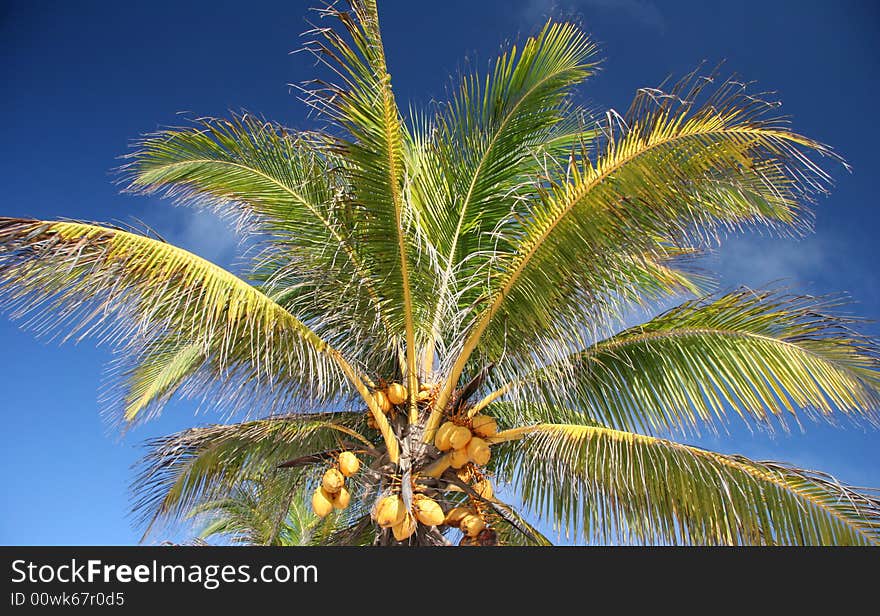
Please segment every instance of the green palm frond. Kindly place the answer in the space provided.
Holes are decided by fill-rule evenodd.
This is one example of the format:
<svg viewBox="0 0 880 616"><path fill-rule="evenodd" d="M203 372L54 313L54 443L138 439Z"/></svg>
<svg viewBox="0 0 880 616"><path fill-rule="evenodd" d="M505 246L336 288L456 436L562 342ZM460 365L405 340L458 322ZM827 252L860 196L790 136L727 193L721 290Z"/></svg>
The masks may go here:
<svg viewBox="0 0 880 616"><path fill-rule="evenodd" d="M603 322L621 312L615 307L616 289L631 276L633 257L648 255L661 262L673 248L703 245L724 230L760 226L783 231L804 229L806 222L801 204L827 183L827 175L806 156L809 150L830 156L829 148L792 132L776 118L767 116L776 107L749 95L741 83L728 79L706 99L702 92L714 79L692 75L666 93L643 89L619 127L607 126L607 137L594 154L569 164L566 175L540 191L540 200L528 203L507 227L496 232L496 254L488 271L489 293L473 315L470 329L452 368L440 400L446 402L475 349L493 356L525 350L537 332L561 338L590 319Z"/></svg>
<svg viewBox="0 0 880 616"><path fill-rule="evenodd" d="M267 244L254 274L265 272L268 294L278 290L280 285L298 284L299 292L291 310L297 314L315 305L331 307L330 314L344 314L349 336L353 325L380 341L389 324L383 318L379 280L372 276L352 237L342 196L347 187L337 170L341 162L320 143L319 135L293 132L248 114L227 119L205 118L188 127L163 130L139 141L123 170L130 192L141 194L161 193L181 203L207 207L227 218L233 217L242 229L252 232ZM322 321L315 325L331 331L330 325Z"/></svg>
<svg viewBox="0 0 880 616"><path fill-rule="evenodd" d="M123 403L125 420L132 421L140 417L154 415L148 409L158 409L175 393L182 383L203 365L207 357L201 346L196 343L185 343L177 339L169 340L160 339L153 343L148 344L142 355L132 367L122 369L118 380L124 383ZM111 411L117 407L118 401L111 397L108 406Z"/></svg>
<svg viewBox="0 0 880 616"><path fill-rule="evenodd" d="M773 462L755 462L740 456L724 455L666 440L601 427L570 424L540 424L500 433L495 442L513 441L508 445L496 446L493 458L496 474L518 487L520 496L537 515L547 516L568 535L578 533L589 541L621 541L633 543L793 545L879 545L880 537L880 495L842 485L827 475Z"/></svg>
<svg viewBox="0 0 880 616"><path fill-rule="evenodd" d="M374 545L377 534L377 528L368 512L350 520L346 526L338 523L319 525L314 534L312 540L313 545L346 546L367 546Z"/></svg>
<svg viewBox="0 0 880 616"><path fill-rule="evenodd" d="M312 90L309 101L342 128L346 134L337 138L333 146L344 161L342 169L352 188L350 205L356 214L356 230L358 241L370 258L369 268L383 283L384 306L395 329L404 338L406 361L401 371L406 373L410 389L416 390L416 341L419 331L424 329L424 303L433 284L430 247L420 229L420 223L408 201L404 198L406 129L393 94L379 30L378 15L375 0L351 0L352 14L329 7L321 13L336 19L345 35L331 28L321 28L314 31L315 39L305 47L334 70L340 82ZM409 411L412 416L416 411L414 402Z"/></svg>
<svg viewBox="0 0 880 616"><path fill-rule="evenodd" d="M326 463L327 458L319 454L346 446L350 448L362 447L358 434L365 429L363 413L335 413L281 416L228 425L217 425L190 429L147 441L148 454L139 462L137 477L132 485L137 520L146 528L145 537L157 522L174 523L202 503L227 498L243 482L283 472L293 480L306 480L318 465ZM275 469L288 460L316 454L314 461L288 469Z"/></svg>
<svg viewBox="0 0 880 616"><path fill-rule="evenodd" d="M652 432L673 430L696 431L702 426L711 427L731 412L771 428L774 416L783 427L789 415L797 421L797 409L834 422L836 410L853 419L877 424L880 419L880 355L876 343L852 330L853 320L832 312L836 302L829 298L789 296L777 291L756 291L744 289L723 295L687 302L643 324L626 330L556 364L537 371L488 398L504 396L528 406L531 400L575 408L611 427Z"/></svg>
<svg viewBox="0 0 880 616"><path fill-rule="evenodd" d="M539 155L556 155L593 136L580 114L571 110L568 98L572 88L592 74L595 46L572 24L548 22L538 35L529 39L518 52L515 48L498 58L488 76L474 75L463 78L457 94L435 121L431 139L426 140L422 173L415 173L411 191L437 249L443 271L432 326L435 336L439 331L446 295L455 281L454 270L463 266L478 269L472 253L484 243L488 234L510 213L510 201L517 188L542 170Z"/></svg>
<svg viewBox="0 0 880 616"><path fill-rule="evenodd" d="M323 519L316 518L309 509L310 486L299 478L281 474L237 483L228 496L199 504L187 514L187 518L201 523L202 527L199 537L205 540L216 538L235 544L250 545L303 546L312 544L316 538L334 531L343 520L343 516L336 512Z"/></svg>
<svg viewBox="0 0 880 616"><path fill-rule="evenodd" d="M19 318L31 314L30 326L40 331L61 332L65 339L92 334L123 346L158 337L168 338L172 332L199 346L223 370L235 371L239 365L261 366L251 374L269 388L285 387L305 398L325 400L342 395L347 388L344 375L357 378L350 364L307 326L250 285L226 271L182 249L151 238L121 230L89 224L0 218L0 289L4 290L3 305Z"/></svg>

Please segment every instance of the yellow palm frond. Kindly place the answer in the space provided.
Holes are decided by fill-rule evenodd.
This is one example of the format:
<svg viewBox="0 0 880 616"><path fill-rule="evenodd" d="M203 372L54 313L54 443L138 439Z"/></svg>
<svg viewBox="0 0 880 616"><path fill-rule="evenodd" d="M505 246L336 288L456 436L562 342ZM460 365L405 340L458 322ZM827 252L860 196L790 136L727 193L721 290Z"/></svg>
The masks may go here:
<svg viewBox="0 0 880 616"><path fill-rule="evenodd" d="M151 238L126 231L78 222L61 222L0 218L0 289L4 290L4 304L19 316L32 315L31 325L39 330L64 331L65 338L98 334L121 345L155 337L169 338L169 332L184 338L213 360L219 370L234 370L241 364L257 364L261 368L256 374L268 388L286 387L304 398L320 401L343 395L351 382L368 404L388 441L390 453L397 455L396 442L386 418L359 376L342 355L303 323L254 287L225 270L185 250Z"/></svg>
<svg viewBox="0 0 880 616"><path fill-rule="evenodd" d="M555 523L568 532L578 531L588 540L616 540L646 544L665 543L740 545L880 545L880 495L849 487L826 475L774 462L756 462L740 456L721 454L667 440L591 425L545 423L503 431L492 439L496 473L516 486L522 499L539 515L551 516Z"/></svg>

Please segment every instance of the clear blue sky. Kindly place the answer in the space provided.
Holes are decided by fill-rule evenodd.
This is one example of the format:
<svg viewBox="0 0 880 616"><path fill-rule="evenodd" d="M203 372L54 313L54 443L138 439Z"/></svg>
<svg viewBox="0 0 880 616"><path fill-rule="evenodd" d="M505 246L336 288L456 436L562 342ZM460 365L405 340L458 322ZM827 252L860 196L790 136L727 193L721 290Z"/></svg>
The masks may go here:
<svg viewBox="0 0 880 616"><path fill-rule="evenodd" d="M834 146L852 164L853 174L832 168L837 184L831 197L818 203L815 234L799 242L746 237L729 242L712 261L725 285L757 285L782 277L808 293L847 291L857 303L852 309L868 319L880 318L880 293L874 247L879 218L875 176L880 165L880 124L876 120L880 58L880 6L871 2L579 0L526 0L418 2L388 0L379 4L389 64L400 100L418 105L443 96L450 76L469 62L483 68L502 43L532 33L549 13L575 15L600 44L605 62L601 73L581 90L596 106L625 109L636 88L656 85L669 74L682 75L700 62L726 60L725 68L778 93L797 130ZM228 109L248 109L298 129L313 126L288 84L312 77L311 60L304 54L288 55L299 46L309 2L256 0L247 1L51 2L5 0L0 6L2 142L0 164L3 193L0 215L118 221L144 220L170 240L226 266L235 260L236 241L222 223L159 200L119 195L109 173L134 137L178 121L177 112L222 116ZM128 482L143 439L213 419L208 414L195 416L188 402L172 403L162 418L119 439L100 418L97 401L107 350L88 342L60 347L39 342L4 316L0 320L0 414L3 434L0 454L0 544L129 544L140 538L129 519ZM806 432L768 438L733 426L729 437L698 441L706 447L825 470L852 484L880 486L880 431L806 424ZM871 323L866 331L880 336L880 327Z"/></svg>

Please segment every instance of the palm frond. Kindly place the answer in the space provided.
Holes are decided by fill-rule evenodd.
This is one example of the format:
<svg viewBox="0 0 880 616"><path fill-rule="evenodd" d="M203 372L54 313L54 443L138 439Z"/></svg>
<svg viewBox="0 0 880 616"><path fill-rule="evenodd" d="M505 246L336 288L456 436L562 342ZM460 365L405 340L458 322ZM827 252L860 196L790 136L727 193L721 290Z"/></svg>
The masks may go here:
<svg viewBox="0 0 880 616"><path fill-rule="evenodd" d="M286 474L279 474L274 476L264 476L251 480L245 480L235 485L228 496L203 502L192 509L185 517L203 526L198 536L205 540L216 538L235 544L253 545L300 546L309 545L318 537L331 532L345 517L336 512L323 519L315 517L310 508L309 500L312 487L299 477Z"/></svg>
<svg viewBox="0 0 880 616"><path fill-rule="evenodd" d="M233 369L238 363L259 364L261 369L253 375L272 388L273 375L282 375L286 386L315 398L325 400L342 394L347 389L343 372L354 371L339 354L307 326L250 285L226 271L189 252L157 240L121 230L91 224L0 218L0 281L4 306L17 317L32 316L27 325L39 331L60 333L64 339L94 335L119 346L176 334L196 345L222 368Z"/></svg>
<svg viewBox="0 0 880 616"><path fill-rule="evenodd" d="M398 456L398 444L389 424L357 370L340 353L307 326L260 291L225 270L189 252L155 239L122 230L82 223L0 218L0 290L6 291L2 303L16 316L34 315L29 324L39 331L65 332L65 339L96 334L122 348L136 348L150 340L179 337L211 357L212 369L226 376L246 378L274 400L287 399L315 405L349 397L352 384L372 413L394 461Z"/></svg>
<svg viewBox="0 0 880 616"><path fill-rule="evenodd" d="M431 128L431 138L425 139L421 173L414 173L411 194L423 213L423 219L437 248L443 270L431 329L435 336L439 333L449 286L455 282L454 271L465 263L478 268L471 257L486 237L510 212L510 203L524 179L542 172L540 156L557 154L593 137L589 125L582 120L583 114L573 111L568 100L572 88L590 75L595 67L591 60L596 47L572 24L548 22L539 34L527 40L520 51L514 48L499 57L487 76L475 74L463 78L458 91L448 106L439 113Z"/></svg>
<svg viewBox="0 0 880 616"><path fill-rule="evenodd" d="M338 137L333 147L345 162L342 169L352 188L350 206L356 214L358 240L369 260L368 268L383 282L385 307L394 328L404 338L406 358L405 370L410 390L417 389L416 356L416 332L425 319L417 313L425 312L415 302L430 295L416 291L429 289L433 282L424 242L420 243L420 224L404 195L406 173L404 147L406 131L393 94L380 33L375 0L351 0L351 14L329 6L320 13L336 19L345 35L331 28L320 28L312 31L316 38L305 47L333 69L340 81L335 85L323 84L309 91L309 101L347 133ZM411 416L416 410L414 399L410 409Z"/></svg>
<svg viewBox="0 0 880 616"><path fill-rule="evenodd" d="M277 466L290 459L313 454L346 444L355 449L358 443L349 436L350 430L357 434L364 430L364 413L336 413L281 416L235 424L199 427L147 441L148 453L139 461L137 476L132 485L135 519L145 527L145 537L158 522L173 523L202 503L228 498L235 488L254 478L272 477L277 472L286 474L292 481L301 476L305 481L315 467L325 463L324 457L316 457L313 463L276 471Z"/></svg>
<svg viewBox="0 0 880 616"><path fill-rule="evenodd" d="M293 274L301 287L294 313L313 304L332 306L334 315L344 311L349 326L373 333L389 326L383 319L379 280L372 275L349 230L342 196L347 190L343 177L337 171L340 163L315 134L293 133L281 126L246 114L227 119L201 118L188 127L168 129L144 137L128 157L130 161L122 168L130 192L141 194L161 193L183 204L206 207L227 218L234 218L241 229L255 233L269 243L259 261L272 260L271 265L258 262L257 275L266 270L271 288L283 283Z"/></svg>
<svg viewBox="0 0 880 616"><path fill-rule="evenodd" d="M756 462L740 456L720 454L662 439L602 427L571 424L540 424L499 433L494 443L515 442L495 447L494 471L517 487L520 495L536 514L548 517L569 536L576 532L588 541L619 541L642 544L673 543L709 545L880 545L880 495L845 486L830 476L774 462Z"/></svg>
<svg viewBox="0 0 880 616"><path fill-rule="evenodd" d="M144 355L135 366L123 374L122 379L125 383L124 401L125 405L123 417L126 422L132 422L152 406L161 406L178 388L184 380L198 370L207 358L199 344L186 344L174 339L170 342L161 339L156 343L148 345Z"/></svg>
<svg viewBox="0 0 880 616"><path fill-rule="evenodd" d="M785 428L787 415L798 422L797 410L835 422L836 410L855 421L880 422L880 354L876 342L851 329L857 321L835 313L836 303L832 298L792 296L776 291L740 290L723 295L689 301L641 325L628 329L562 361L532 373L490 395L480 407L502 396L526 407L535 402L575 408L609 426L652 433L673 430L697 433L702 425L711 428L731 412L770 429L774 418Z"/></svg>
<svg viewBox="0 0 880 616"><path fill-rule="evenodd" d="M796 233L807 226L802 204L827 185L828 177L806 154L832 155L828 148L791 131L769 112L777 107L749 94L743 84L728 79L707 98L702 94L714 80L693 74L667 92L643 89L618 127L609 124L605 141L594 152L572 160L566 175L539 189L540 199L526 204L507 227L496 231L493 267L485 273L490 287L485 300L476 306L469 331L439 398L445 404L476 347L491 355L510 353L533 340L535 330L559 334L576 329L586 320L605 322L615 315L615 289L628 278L633 257L647 255L662 261L671 249L703 245L717 238L721 231L757 226Z"/></svg>

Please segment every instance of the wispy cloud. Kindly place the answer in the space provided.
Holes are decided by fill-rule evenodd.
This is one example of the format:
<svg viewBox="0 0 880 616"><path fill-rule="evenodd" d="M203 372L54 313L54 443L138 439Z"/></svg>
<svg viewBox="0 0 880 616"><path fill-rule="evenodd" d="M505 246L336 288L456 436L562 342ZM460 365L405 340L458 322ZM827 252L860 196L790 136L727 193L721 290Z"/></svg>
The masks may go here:
<svg viewBox="0 0 880 616"><path fill-rule="evenodd" d="M182 215L182 219L174 234L167 239L216 264L229 267L234 260L239 251L239 238L232 230L229 223L208 211L196 211L188 209L177 209Z"/></svg>
<svg viewBox="0 0 880 616"><path fill-rule="evenodd" d="M649 0L530 0L523 5L521 12L522 19L531 23L545 18L551 15L581 14L598 11L613 13L629 18L637 25L662 33L665 29L665 21L660 10L657 5Z"/></svg>
<svg viewBox="0 0 880 616"><path fill-rule="evenodd" d="M140 220L145 223L167 241L227 269L233 268L238 258L245 249L241 244L240 236L235 233L232 222L225 220L206 209L194 209L186 207L170 207L167 202L156 200L149 204L142 205L135 218L126 222L137 228L141 227Z"/></svg>
<svg viewBox="0 0 880 616"><path fill-rule="evenodd" d="M828 239L822 239L814 236L801 240L775 238L755 236L729 237L717 254L707 259L707 264L721 275L721 285L728 286L743 284L751 286L761 286L773 281L780 281L802 287L810 287L826 275L829 269L835 267L833 261L835 252Z"/></svg>

